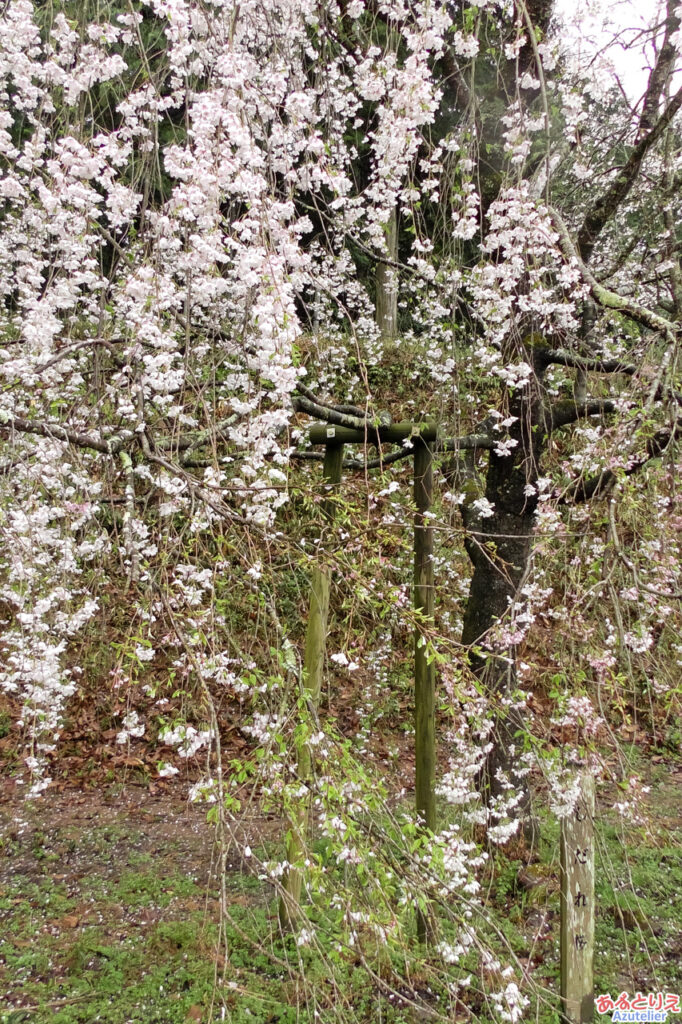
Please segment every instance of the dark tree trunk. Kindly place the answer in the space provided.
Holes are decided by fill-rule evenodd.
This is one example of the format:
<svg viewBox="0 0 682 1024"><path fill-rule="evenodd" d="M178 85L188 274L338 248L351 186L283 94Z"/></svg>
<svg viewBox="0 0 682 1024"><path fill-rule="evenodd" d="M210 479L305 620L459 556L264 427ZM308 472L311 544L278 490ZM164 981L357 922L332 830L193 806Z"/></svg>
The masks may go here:
<svg viewBox="0 0 682 1024"><path fill-rule="evenodd" d="M537 376L531 384L511 395L510 414L518 418L508 432L517 443L508 456L501 456L491 451L487 468L485 497L493 507L493 514L482 518L470 504L465 512L466 546L473 565L473 573L463 625L462 641L470 650L470 664L492 701L496 717L492 751L488 755L479 785L488 800L503 794L507 781L521 785L514 777L514 766L520 750L517 733L524 727L521 713L503 705L502 701L516 690L516 646L510 612L528 568L532 552L539 464L546 438L540 391L541 366L536 366ZM528 795L525 791L521 804L528 804Z"/></svg>

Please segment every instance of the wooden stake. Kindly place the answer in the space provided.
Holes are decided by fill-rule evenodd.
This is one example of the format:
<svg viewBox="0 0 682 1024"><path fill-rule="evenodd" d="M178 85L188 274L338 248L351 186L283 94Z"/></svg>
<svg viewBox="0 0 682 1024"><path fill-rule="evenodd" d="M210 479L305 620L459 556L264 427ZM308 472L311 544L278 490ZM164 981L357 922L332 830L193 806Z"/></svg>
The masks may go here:
<svg viewBox="0 0 682 1024"><path fill-rule="evenodd" d="M304 714L304 722L317 718L324 666L330 591L330 571L317 565L312 572L310 601L303 666L303 695L306 701L308 714ZM284 873L279 908L280 924L284 930L294 930L299 918L307 832L309 820L309 795L300 799L290 820L286 856L289 867ZM326 496L321 510L327 523L333 522L335 507L334 494L338 489L342 476L343 445L330 440L326 445L323 472ZM312 757L309 743L302 742L297 745L297 779L306 786L312 778ZM330 427L330 437L334 437L334 428Z"/></svg>
<svg viewBox="0 0 682 1024"><path fill-rule="evenodd" d="M415 627L415 725L416 809L418 817L428 831L436 831L435 778L435 665L427 661L427 649L422 628L418 622ZM434 610L433 529L425 514L431 506L433 491L432 451L430 445L419 438L415 438L414 465L414 493L416 508L414 531L414 610L424 617L432 621ZM417 929L419 941L427 941L430 929L428 915L418 910Z"/></svg>
<svg viewBox="0 0 682 1024"><path fill-rule="evenodd" d="M398 286L396 269L383 262L378 262L376 270L375 280L376 288L376 322L379 328L381 338L385 341L393 341L398 333ZM398 247L397 213L394 207L385 226L386 242L389 258L393 263L397 262Z"/></svg>
<svg viewBox="0 0 682 1024"><path fill-rule="evenodd" d="M580 782L580 796L572 815L562 820L561 837L561 925L560 944L562 1017L564 1024L587 1024L592 1021L594 1010L593 958L594 948L594 837L595 785L593 775L584 773Z"/></svg>

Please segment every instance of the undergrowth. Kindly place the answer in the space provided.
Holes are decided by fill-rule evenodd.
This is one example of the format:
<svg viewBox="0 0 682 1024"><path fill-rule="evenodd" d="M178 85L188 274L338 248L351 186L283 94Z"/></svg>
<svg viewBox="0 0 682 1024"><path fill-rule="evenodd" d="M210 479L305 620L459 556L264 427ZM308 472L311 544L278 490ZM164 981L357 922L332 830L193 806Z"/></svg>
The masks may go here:
<svg viewBox="0 0 682 1024"><path fill-rule="evenodd" d="M135 827L130 848L123 813L118 821L87 826L75 841L79 870L68 872L68 858L34 857L29 871L24 855L50 846L49 827L36 825L3 844L1 901L0 980L4 993L0 1022L43 1024L185 1024L189 1021L262 1024L339 1019L414 1024L454 1004L442 963L433 947L409 951L382 948L361 932L356 949L339 949L333 937L338 932L333 910L317 903L309 911L316 938L309 946L279 932L273 890L250 872L248 863L233 864L226 877L227 913L221 918L215 879L203 880L177 863L187 852L145 841L145 827ZM678 990L682 983L680 923L682 919L682 822L672 814L676 798L666 771L659 767L647 825L629 826L627 849L622 824L603 806L597 831L595 992ZM478 924L482 936L501 934L526 976L533 1002L527 1013L543 1024L558 1022L559 865L557 824L542 820L538 860L530 864L510 851L497 851L484 878L486 918ZM461 967L472 975L454 1005L461 1018L490 1021L481 958L472 950ZM72 849L73 830L63 829L54 845L59 851ZM448 942L447 914L440 921L439 941ZM193 842L206 844L209 835L195 830ZM254 848L254 861L274 851ZM343 868L329 864L343 885ZM20 863L22 873L13 873L12 862Z"/></svg>

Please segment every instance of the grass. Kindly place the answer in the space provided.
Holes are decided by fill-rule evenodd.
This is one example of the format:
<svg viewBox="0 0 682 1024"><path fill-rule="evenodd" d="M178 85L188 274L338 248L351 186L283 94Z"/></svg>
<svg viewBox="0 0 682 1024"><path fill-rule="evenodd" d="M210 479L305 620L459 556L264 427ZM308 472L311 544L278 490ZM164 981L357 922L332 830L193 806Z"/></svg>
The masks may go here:
<svg viewBox="0 0 682 1024"><path fill-rule="evenodd" d="M78 894L70 896L65 886L56 886L49 876L38 882L18 875L0 898L0 914L8 921L0 943L0 969L7 987L6 1006L17 1005L0 1013L2 1024L28 1019L36 1024L84 1024L93 1020L108 1024L184 1024L187 1020L209 1021L212 1002L226 1010L225 1021L288 1021L291 1009L283 1001L282 985L266 976L267 959L254 959L253 948L239 932L268 928L265 912L235 905L230 909L235 928L227 938L236 955L231 959L228 982L254 992L250 1013L237 1008L234 990L226 986L223 998L215 974L220 965L215 898L186 875L160 876L151 864L142 869L125 871L118 880L85 879ZM269 1003L267 1012L255 1008L259 1001Z"/></svg>
<svg viewBox="0 0 682 1024"><path fill-rule="evenodd" d="M679 991L682 986L682 855L679 844L649 845L646 833L642 830L639 843L634 849L625 847L621 830L608 825L601 845L596 889L598 909L595 981L604 991L629 977L640 991L668 990Z"/></svg>
<svg viewBox="0 0 682 1024"><path fill-rule="evenodd" d="M37 884L19 875L0 901L0 912L12 911L8 926L0 943L0 961L5 969L9 1003L15 1002L30 1005L30 1021L52 1020L64 1024L97 1020L105 1022L132 1021L183 1021L192 1002L202 1005L212 986L211 958L206 956L206 941L199 941L202 929L195 913L180 921L154 921L147 923L137 911L169 905L172 893L184 898L190 889L185 878L168 879L166 886L155 875L126 872L116 885L85 884L77 896L70 896L64 886L55 886L50 877ZM23 1020L9 1010L0 1020Z"/></svg>
<svg viewBox="0 0 682 1024"><path fill-rule="evenodd" d="M410 992L435 1008L447 1006L449 970L432 950L409 953L367 945L355 950L337 950L338 927L323 904L315 906L316 942L303 948L278 933L272 890L250 874L231 870L227 877L228 916L220 936L217 895L182 835L170 828L166 837L146 834L144 824L133 828L123 814L116 820L91 821L79 831L73 821L51 829L47 824L8 839L0 851L3 882L0 886L0 988L0 1024L180 1024L225 1021L229 1024L294 1024L341 1021L415 1024L425 1018L409 1006ZM651 804L653 819L646 827L624 829L607 810L601 815L597 839L595 991L610 994L682 990L682 823L668 813L676 805L670 785L661 773ZM539 863L530 866L534 876L529 886L522 861L503 851L497 853L486 881L486 908L492 922L526 970L547 993L526 1011L539 1024L557 1024L559 913L558 825L544 820ZM469 1013L481 1021L491 1021L480 957L472 952L464 966L474 978L465 998ZM205 852L206 833L192 831L197 853ZM451 925L442 924L441 938L456 938ZM390 979L394 994L381 987L381 979ZM407 979L401 1004L399 978ZM329 872L340 871L330 859Z"/></svg>
<svg viewBox="0 0 682 1024"><path fill-rule="evenodd" d="M595 993L682 991L682 821L670 830L664 801L657 794L652 802L652 817L644 827L615 822L615 814L607 814L598 820L595 838L596 861L595 896L596 901L594 975ZM490 881L490 894L495 920L519 959L526 960L532 953L537 980L558 986L560 910L558 848L559 829L556 822L545 821L542 825L541 862L530 867L533 877L530 889L519 884L519 874L524 868L522 861L498 858ZM545 936L534 940L533 931L544 921ZM656 818L657 810L666 824Z"/></svg>

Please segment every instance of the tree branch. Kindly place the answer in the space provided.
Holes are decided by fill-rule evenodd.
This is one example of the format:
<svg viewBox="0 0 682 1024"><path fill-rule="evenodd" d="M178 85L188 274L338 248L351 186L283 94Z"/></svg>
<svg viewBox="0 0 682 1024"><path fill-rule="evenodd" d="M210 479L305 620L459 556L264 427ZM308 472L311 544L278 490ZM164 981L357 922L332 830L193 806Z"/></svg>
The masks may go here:
<svg viewBox="0 0 682 1024"><path fill-rule="evenodd" d="M175 439L162 440L156 443L158 449L166 452L173 451L189 453L215 440L225 439L225 435L228 429L241 419L235 412L225 419L218 422L211 427L203 429L197 433L183 436Z"/></svg>
<svg viewBox="0 0 682 1024"><path fill-rule="evenodd" d="M113 346L113 342L107 339L97 338L90 338L75 344L57 353L46 362L36 367L35 373L42 373L56 364L63 359L70 357L80 350L97 346L106 348L110 354L115 365L121 368L126 365L125 361L120 358L116 353Z"/></svg>
<svg viewBox="0 0 682 1024"><path fill-rule="evenodd" d="M619 473L611 469L606 469L591 477L574 481L564 492L559 501L561 505L582 503L593 498L601 498L606 496L617 482ZM648 441L646 454L636 460L622 471L627 476L633 475L649 462L661 456L670 444L682 437L682 424L678 424L673 428L667 427L660 430Z"/></svg>
<svg viewBox="0 0 682 1024"><path fill-rule="evenodd" d="M338 412L359 417L365 419L365 411L359 407L349 404L340 404L329 402L316 396L314 392L299 381L296 386L296 389L301 395L317 405Z"/></svg>
<svg viewBox="0 0 682 1024"><path fill-rule="evenodd" d="M641 235L634 233L632 237L611 264L595 273L595 277L597 281L602 282L607 280L623 267L626 261L641 241Z"/></svg>
<svg viewBox="0 0 682 1024"><path fill-rule="evenodd" d="M676 47L671 41L672 34L680 28L680 19L676 15L677 0L667 0L667 4L664 39L653 68L650 74L644 99L640 123L640 132L648 132L653 129L659 106L661 96L674 68L676 53Z"/></svg>
<svg viewBox="0 0 682 1024"><path fill-rule="evenodd" d="M577 251L563 220L556 210L550 208L550 214L554 225L558 233L561 247L566 257L576 262L584 279L589 286L595 301L604 308L618 310L633 320L654 331L664 334L669 341L674 342L678 325L646 308L629 297L625 297L607 289L598 282ZM679 95L682 103L682 89Z"/></svg>
<svg viewBox="0 0 682 1024"><path fill-rule="evenodd" d="M376 429L371 426L366 419L338 411L330 407L322 405L300 394L294 398L292 403L295 410L304 412L326 422L356 430L368 432Z"/></svg>
<svg viewBox="0 0 682 1024"><path fill-rule="evenodd" d="M637 589L666 599L682 599L682 592L668 592L653 588L641 582L637 569L634 563L626 554L622 546L618 535L615 518L615 500L611 499L608 508L608 514L610 530L610 536L611 542L618 558L633 575Z"/></svg>
<svg viewBox="0 0 682 1024"><path fill-rule="evenodd" d="M587 213L578 234L578 251L582 260L587 262L590 258L597 240L602 231L629 193L635 182L643 161L650 149L659 139L682 105L682 86L674 96L654 126L635 146L625 165L606 192L598 198Z"/></svg>
<svg viewBox="0 0 682 1024"><path fill-rule="evenodd" d="M583 357L564 350L551 350L544 352L540 352L539 357L545 365L559 365L584 371L600 373L621 373L631 376L637 372L637 367L632 364L627 364L617 359L603 360L587 357Z"/></svg>
<svg viewBox="0 0 682 1024"><path fill-rule="evenodd" d="M120 435L115 435L107 439L73 430L57 424L47 423L40 421L28 420L22 417L9 416L0 423L0 429L5 429L47 437L67 442L79 448L90 449L106 454L114 454L120 451L129 439Z"/></svg>
<svg viewBox="0 0 682 1024"><path fill-rule="evenodd" d="M550 432L560 427L573 423L582 418L608 413L616 412L616 403L610 399L591 399L584 402L578 402L571 400L567 400L556 403L545 410L546 420L546 429Z"/></svg>

